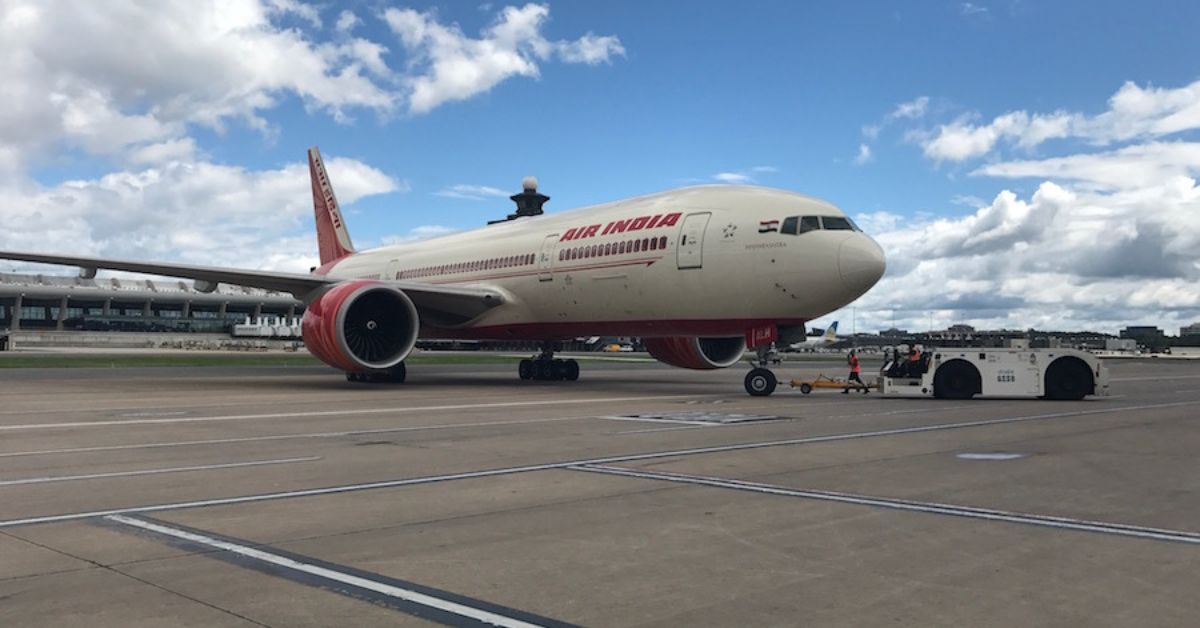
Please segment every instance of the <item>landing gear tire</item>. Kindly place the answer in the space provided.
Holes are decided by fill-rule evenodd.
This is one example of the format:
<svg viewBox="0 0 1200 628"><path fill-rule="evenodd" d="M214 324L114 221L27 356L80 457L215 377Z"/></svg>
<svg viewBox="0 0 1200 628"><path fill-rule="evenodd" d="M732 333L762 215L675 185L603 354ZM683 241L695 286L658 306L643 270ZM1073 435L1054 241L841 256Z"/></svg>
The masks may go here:
<svg viewBox="0 0 1200 628"><path fill-rule="evenodd" d="M385 378L386 382L399 384L405 382L406 378L406 367L402 362L382 374Z"/></svg>
<svg viewBox="0 0 1200 628"><path fill-rule="evenodd" d="M558 343L549 342L544 344L541 353L534 358L521 360L518 365L518 375L521 380L550 381L577 381L581 372L578 362L572 359L563 360L553 358L554 351L558 348Z"/></svg>
<svg viewBox="0 0 1200 628"><path fill-rule="evenodd" d="M578 362L573 359L569 359L564 362L564 379L568 381L578 381L580 374L580 368Z"/></svg>
<svg viewBox="0 0 1200 628"><path fill-rule="evenodd" d="M345 376L347 381L357 383L403 383L406 379L406 366L402 363L383 371L376 371L363 373L357 372L347 372Z"/></svg>
<svg viewBox="0 0 1200 628"><path fill-rule="evenodd" d="M777 385L777 379L773 372L764 368L753 368L746 376L744 380L745 391L752 396L768 396L773 393Z"/></svg>

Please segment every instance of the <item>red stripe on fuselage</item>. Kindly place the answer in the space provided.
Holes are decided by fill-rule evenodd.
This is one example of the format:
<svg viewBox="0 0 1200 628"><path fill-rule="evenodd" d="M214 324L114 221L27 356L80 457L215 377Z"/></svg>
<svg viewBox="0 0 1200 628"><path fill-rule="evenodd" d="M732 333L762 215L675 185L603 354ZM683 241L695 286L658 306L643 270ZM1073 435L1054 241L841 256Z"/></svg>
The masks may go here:
<svg viewBox="0 0 1200 628"><path fill-rule="evenodd" d="M596 335L654 337L685 336L718 337L734 337L744 335L747 329L770 324L785 326L798 326L807 323L806 319L643 319L645 320L523 323L452 329L423 329L421 335L430 338L489 339L554 340Z"/></svg>

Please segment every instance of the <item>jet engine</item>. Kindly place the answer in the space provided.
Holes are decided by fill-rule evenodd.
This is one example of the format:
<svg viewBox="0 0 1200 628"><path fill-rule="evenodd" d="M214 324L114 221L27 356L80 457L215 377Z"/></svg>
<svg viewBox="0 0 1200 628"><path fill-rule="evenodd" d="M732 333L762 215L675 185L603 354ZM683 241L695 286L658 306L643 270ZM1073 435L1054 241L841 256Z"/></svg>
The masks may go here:
<svg viewBox="0 0 1200 628"><path fill-rule="evenodd" d="M415 346L419 328L418 313L410 298L398 289L368 279L339 283L309 303L302 320L302 335L308 350L323 362L349 373L358 373L387 370L401 364Z"/></svg>
<svg viewBox="0 0 1200 628"><path fill-rule="evenodd" d="M672 366L696 370L709 370L729 367L737 363L742 357L746 348L746 342L744 336L725 338L673 337L643 339L643 343L650 355L659 361Z"/></svg>

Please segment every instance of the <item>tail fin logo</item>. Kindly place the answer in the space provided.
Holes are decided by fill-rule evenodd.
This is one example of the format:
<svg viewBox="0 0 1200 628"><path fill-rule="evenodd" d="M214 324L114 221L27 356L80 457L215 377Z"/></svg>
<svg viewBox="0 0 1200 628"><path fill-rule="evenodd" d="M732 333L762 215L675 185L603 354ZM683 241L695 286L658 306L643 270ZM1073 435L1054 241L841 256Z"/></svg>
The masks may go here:
<svg viewBox="0 0 1200 628"><path fill-rule="evenodd" d="M318 149L314 147L309 150L309 163L321 265L325 265L355 252L344 222L341 212Z"/></svg>

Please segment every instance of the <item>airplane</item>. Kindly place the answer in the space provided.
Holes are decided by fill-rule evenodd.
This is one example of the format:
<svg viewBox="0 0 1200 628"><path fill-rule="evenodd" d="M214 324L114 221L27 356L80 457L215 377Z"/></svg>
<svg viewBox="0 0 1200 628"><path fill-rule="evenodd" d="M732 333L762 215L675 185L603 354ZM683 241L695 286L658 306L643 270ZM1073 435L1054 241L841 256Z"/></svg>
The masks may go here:
<svg viewBox="0 0 1200 628"><path fill-rule="evenodd" d="M825 331L822 335L818 336L808 337L803 341L798 342L788 345L791 350L809 350L827 347L837 342L837 333L838 321L834 321Z"/></svg>
<svg viewBox="0 0 1200 628"><path fill-rule="evenodd" d="M540 208L549 197L539 194L532 176L524 180L517 213L483 227L427 240L360 251L354 247L318 148L308 150L320 264L309 274L0 250L0 259L73 266L86 278L103 269L192 279L198 291L211 292L222 283L290 293L306 304L301 333L308 351L355 382L404 382L406 360L419 337L541 341L541 353L517 365L521 380L578 380L578 362L553 358L560 341L579 336L640 336L649 355L670 366L700 370L725 368L741 362L748 348L756 353L743 384L750 395L770 395L778 381L768 367L777 339L803 333L805 323L843 307L867 292L883 275L886 264L882 249L836 206L816 198L781 190L747 185L706 185L681 188L549 215Z"/></svg>

